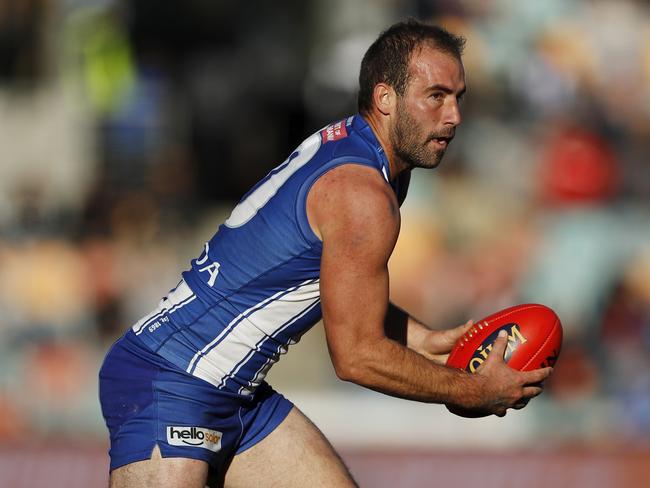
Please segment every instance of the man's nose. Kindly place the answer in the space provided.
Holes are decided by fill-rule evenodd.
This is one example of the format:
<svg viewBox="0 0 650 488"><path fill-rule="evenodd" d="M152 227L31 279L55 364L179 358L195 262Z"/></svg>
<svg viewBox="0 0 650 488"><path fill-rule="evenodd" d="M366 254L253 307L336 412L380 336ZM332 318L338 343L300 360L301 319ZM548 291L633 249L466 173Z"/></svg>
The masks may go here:
<svg viewBox="0 0 650 488"><path fill-rule="evenodd" d="M455 127L461 124L462 118L459 103L455 98L451 98L448 103L446 108L444 121L443 121L445 125L449 125Z"/></svg>

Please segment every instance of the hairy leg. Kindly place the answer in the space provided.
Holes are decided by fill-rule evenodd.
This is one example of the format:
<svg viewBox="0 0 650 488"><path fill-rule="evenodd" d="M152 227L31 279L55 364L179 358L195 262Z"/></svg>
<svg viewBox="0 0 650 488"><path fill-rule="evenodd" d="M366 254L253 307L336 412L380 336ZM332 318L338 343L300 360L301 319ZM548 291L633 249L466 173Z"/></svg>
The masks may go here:
<svg viewBox="0 0 650 488"><path fill-rule="evenodd" d="M110 488L160 487L171 488L205 488L208 474L208 464L200 460L184 458L162 458L158 445L153 450L151 459L129 464L116 469L110 475Z"/></svg>
<svg viewBox="0 0 650 488"><path fill-rule="evenodd" d="M300 411L295 406L284 421L270 434L260 442L249 449L234 457L225 477L225 488L233 488L257 486L272 487L292 487L303 488L307 486L315 488L320 487L357 487L346 467L329 442L316 426Z"/></svg>

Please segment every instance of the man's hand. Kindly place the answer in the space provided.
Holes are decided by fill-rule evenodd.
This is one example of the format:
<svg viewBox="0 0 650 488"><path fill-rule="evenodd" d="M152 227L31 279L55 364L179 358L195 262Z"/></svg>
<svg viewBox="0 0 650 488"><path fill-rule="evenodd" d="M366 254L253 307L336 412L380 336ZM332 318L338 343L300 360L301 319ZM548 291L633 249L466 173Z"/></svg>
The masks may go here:
<svg viewBox="0 0 650 488"><path fill-rule="evenodd" d="M431 330L426 332L422 337L420 343L415 350L430 360L441 365L445 365L449 354L458 340L474 325L474 321L470 319L468 322L452 329L441 331L435 331Z"/></svg>
<svg viewBox="0 0 650 488"><path fill-rule="evenodd" d="M532 371L523 372L510 368L503 360L507 345L507 334L501 330L488 357L472 376L480 385L480 398L467 398L466 405L448 406L449 410L458 415L466 417L479 417L493 414L503 418L509 408L522 409L533 398L542 392L542 383L552 372L552 368L544 368Z"/></svg>

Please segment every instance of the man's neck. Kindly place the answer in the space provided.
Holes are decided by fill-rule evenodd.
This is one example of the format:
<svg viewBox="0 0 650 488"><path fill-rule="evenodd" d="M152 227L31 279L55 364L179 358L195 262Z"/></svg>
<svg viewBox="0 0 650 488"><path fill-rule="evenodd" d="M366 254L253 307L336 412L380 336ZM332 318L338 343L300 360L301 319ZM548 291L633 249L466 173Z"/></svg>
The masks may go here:
<svg viewBox="0 0 650 488"><path fill-rule="evenodd" d="M400 158L396 156L390 141L389 131L387 121L384 117L378 116L372 112L361 115L368 124L382 147L389 163L389 167L390 173L389 178L392 182L397 178L399 174L408 169L408 165L402 162Z"/></svg>

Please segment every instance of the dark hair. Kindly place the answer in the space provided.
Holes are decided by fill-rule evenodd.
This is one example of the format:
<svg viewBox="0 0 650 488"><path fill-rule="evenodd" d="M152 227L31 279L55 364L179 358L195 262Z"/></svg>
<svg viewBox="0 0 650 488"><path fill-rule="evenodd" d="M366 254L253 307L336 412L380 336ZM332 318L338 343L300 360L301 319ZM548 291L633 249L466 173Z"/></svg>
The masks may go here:
<svg viewBox="0 0 650 488"><path fill-rule="evenodd" d="M358 108L360 113L366 113L370 111L372 104L372 94L375 86L379 83L386 83L394 88L398 95L404 94L409 77L408 67L412 55L416 49L426 42L432 47L460 59L466 42L463 37L454 35L442 28L426 24L413 19L402 22L396 23L383 32L365 53L361 64L359 80Z"/></svg>

